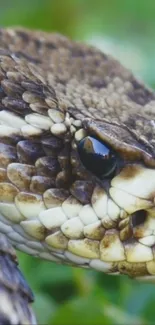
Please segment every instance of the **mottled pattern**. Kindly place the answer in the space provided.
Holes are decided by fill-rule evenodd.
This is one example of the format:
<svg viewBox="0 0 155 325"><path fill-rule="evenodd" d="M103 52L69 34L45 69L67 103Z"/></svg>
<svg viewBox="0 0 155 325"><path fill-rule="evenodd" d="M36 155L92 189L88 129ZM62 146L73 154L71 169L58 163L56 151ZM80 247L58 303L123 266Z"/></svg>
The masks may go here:
<svg viewBox="0 0 155 325"><path fill-rule="evenodd" d="M6 234L16 248L35 256L57 262L91 268L111 274L127 274L133 277L153 277L155 273L155 164L155 143L154 139L155 129L155 94L135 79L132 73L115 60L92 47L71 41L60 35L33 31L8 29L0 31L0 220L0 231ZM118 164L115 174L105 180L98 179L82 165L77 148L78 142L87 135L94 135L112 147L118 155Z"/></svg>
<svg viewBox="0 0 155 325"><path fill-rule="evenodd" d="M18 268L17 263L15 252L5 236L1 234L0 239L0 283L0 324L8 324L12 325L17 324L21 325L28 324L36 324L36 320L31 309L29 305L33 300L33 295L25 280L23 276Z"/></svg>

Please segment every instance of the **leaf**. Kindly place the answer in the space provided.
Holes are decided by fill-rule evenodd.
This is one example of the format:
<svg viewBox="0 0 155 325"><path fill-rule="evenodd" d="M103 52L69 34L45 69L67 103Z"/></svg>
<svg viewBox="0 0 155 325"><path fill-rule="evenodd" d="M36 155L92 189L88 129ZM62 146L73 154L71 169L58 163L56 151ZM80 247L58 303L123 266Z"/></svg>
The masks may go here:
<svg viewBox="0 0 155 325"><path fill-rule="evenodd" d="M112 324L109 318L105 316L104 316L102 307L101 306L99 302L99 301L94 298L84 297L86 298L75 298L59 307L59 308L52 319L51 325L56 325L87 325L101 325L105 324L107 325Z"/></svg>

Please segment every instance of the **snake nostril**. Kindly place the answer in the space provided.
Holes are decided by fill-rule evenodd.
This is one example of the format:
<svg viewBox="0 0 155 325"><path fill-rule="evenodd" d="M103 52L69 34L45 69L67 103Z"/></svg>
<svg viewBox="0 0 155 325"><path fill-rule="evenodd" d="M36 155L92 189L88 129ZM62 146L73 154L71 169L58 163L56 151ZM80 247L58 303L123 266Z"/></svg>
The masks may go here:
<svg viewBox="0 0 155 325"><path fill-rule="evenodd" d="M140 225L144 224L145 220L146 222L147 215L147 211L143 210L141 210L134 212L131 216L131 223L133 228Z"/></svg>

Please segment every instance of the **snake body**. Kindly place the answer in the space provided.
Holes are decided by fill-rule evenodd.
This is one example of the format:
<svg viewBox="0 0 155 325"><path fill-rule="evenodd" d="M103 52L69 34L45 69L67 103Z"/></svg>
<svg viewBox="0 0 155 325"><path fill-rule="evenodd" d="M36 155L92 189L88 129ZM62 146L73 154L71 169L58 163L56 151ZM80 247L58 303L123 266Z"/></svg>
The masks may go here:
<svg viewBox="0 0 155 325"><path fill-rule="evenodd" d="M14 247L34 256L60 263L95 269L110 274L127 274L132 277L147 279L153 279L155 274L155 142L155 93L134 78L133 74L111 57L90 46L74 42L60 35L28 30L26 29L0 29L0 232L5 234ZM82 138L93 135L113 148L121 158L114 175L107 180L101 179L85 168L80 159L77 148Z"/></svg>

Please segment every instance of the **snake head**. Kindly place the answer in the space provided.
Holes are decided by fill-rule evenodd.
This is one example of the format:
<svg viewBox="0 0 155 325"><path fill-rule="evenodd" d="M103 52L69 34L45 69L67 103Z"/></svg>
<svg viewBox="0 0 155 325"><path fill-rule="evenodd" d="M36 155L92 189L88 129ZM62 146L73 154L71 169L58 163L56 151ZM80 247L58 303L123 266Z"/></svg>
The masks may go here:
<svg viewBox="0 0 155 325"><path fill-rule="evenodd" d="M61 263L95 269L110 274L127 274L133 277L153 278L155 274L155 206L154 202L155 192L155 146L154 139L155 131L154 118L155 94L133 77L132 73L115 60L98 50L86 45L73 42L60 35L16 29L0 30L0 195L0 231L7 235L15 247L37 257Z"/></svg>
<svg viewBox="0 0 155 325"><path fill-rule="evenodd" d="M154 252L153 247L155 243L155 185L154 156L153 143L149 142L142 135L141 137L131 128L129 128L129 123L122 123L122 126L118 121L112 122L105 120L93 120L88 118L83 121L83 125L85 132L81 133L81 138L79 145L83 144L91 135L93 139L98 140L103 147L103 151L98 149L99 145L95 148L96 143L88 143L89 151L86 144L84 148L88 157L86 167L95 175L98 180L98 184L96 189L97 193L91 201L94 209L98 215L102 220L102 225L105 227L106 231L102 241L102 260L109 262L114 261L118 263L120 272L124 272L134 276L141 276L141 269L145 264L145 270L143 275L147 276L149 272L153 272L154 264ZM109 175L103 173L105 167L103 158L105 154L104 147L107 147L113 154L115 172L111 167L111 156L106 156L106 168L109 168ZM97 199L98 195L102 197L103 202L100 206L100 213L98 208ZM99 175L98 161L99 157L103 168L102 175ZM95 154L94 163L95 169L91 167L91 159L90 152ZM142 116L143 124L148 123ZM81 157L84 152L80 152ZM123 262L118 262L121 258ZM81 159L84 165L85 161Z"/></svg>

